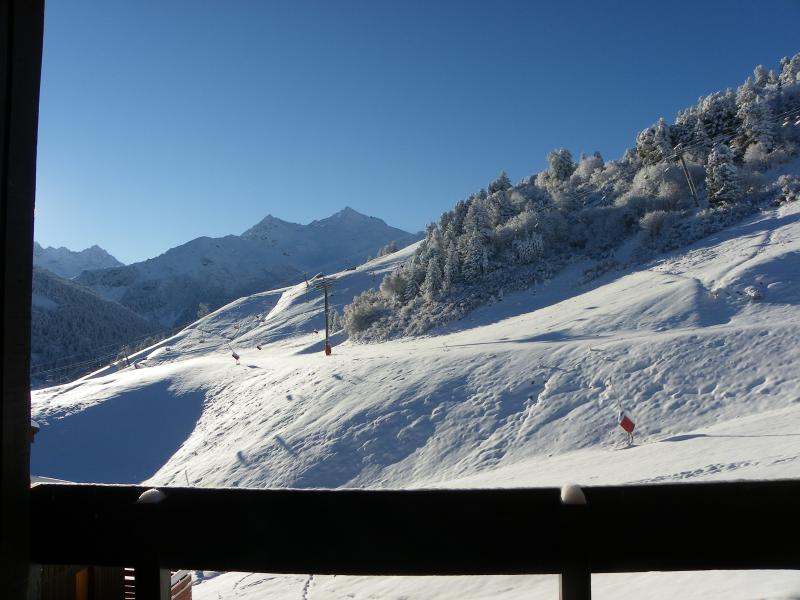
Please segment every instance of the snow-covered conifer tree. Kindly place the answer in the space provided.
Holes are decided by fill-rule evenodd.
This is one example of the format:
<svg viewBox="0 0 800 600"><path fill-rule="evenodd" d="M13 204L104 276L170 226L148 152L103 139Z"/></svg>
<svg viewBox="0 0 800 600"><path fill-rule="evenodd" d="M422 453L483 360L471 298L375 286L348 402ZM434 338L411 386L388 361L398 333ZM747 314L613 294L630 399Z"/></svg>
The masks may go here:
<svg viewBox="0 0 800 600"><path fill-rule="evenodd" d="M782 68L779 78L780 83L785 87L800 83L800 52L791 58L784 57L780 62Z"/></svg>
<svg viewBox="0 0 800 600"><path fill-rule="evenodd" d="M729 89L724 92L715 92L701 99L699 106L699 111L698 115L709 137L713 140L715 137L726 134L732 134L736 124L736 107L735 96L732 90Z"/></svg>
<svg viewBox="0 0 800 600"><path fill-rule="evenodd" d="M458 278L459 260L455 246L450 246L447 251L443 272L442 281L442 292L446 294L450 292Z"/></svg>
<svg viewBox="0 0 800 600"><path fill-rule="evenodd" d="M741 198L742 192L738 170L734 162L734 155L727 145L721 143L714 146L709 156L706 171L706 181L710 204L717 205L736 202Z"/></svg>
<svg viewBox="0 0 800 600"><path fill-rule="evenodd" d="M467 235L464 251L461 269L464 279L471 282L477 280L484 272L486 268L488 260L488 253L482 237L476 233L472 232Z"/></svg>
<svg viewBox="0 0 800 600"><path fill-rule="evenodd" d="M511 182L505 170L503 170L497 178L489 185L488 190L488 195L491 195L495 193L500 191L504 191L512 187Z"/></svg>
<svg viewBox="0 0 800 600"><path fill-rule="evenodd" d="M483 201L479 200L474 200L469 207L464 222L463 228L466 235L473 235L477 234L481 237L482 241L488 239L491 231L491 225L489 217Z"/></svg>
<svg viewBox="0 0 800 600"><path fill-rule="evenodd" d="M768 81L768 73L763 65L757 65L754 70L754 85L756 88L763 89L767 85Z"/></svg>
<svg viewBox="0 0 800 600"><path fill-rule="evenodd" d="M502 224L515 215L516 211L511 201L507 191L502 190L496 192L489 196L487 200L489 207L491 224L495 226Z"/></svg>
<svg viewBox="0 0 800 600"><path fill-rule="evenodd" d="M568 180L577 167L569 150L562 148L551 152L547 156L549 164L548 174L552 180L559 181L564 181Z"/></svg>
<svg viewBox="0 0 800 600"><path fill-rule="evenodd" d="M712 147L711 139L702 120L698 118L695 122L692 139L687 153L698 162L704 163L707 159L709 153Z"/></svg>
<svg viewBox="0 0 800 600"><path fill-rule="evenodd" d="M663 118L660 118L658 122L653 126L644 130L637 136L636 143L637 153L645 166L659 163L672 154L673 150L673 145L669 127Z"/></svg>
<svg viewBox="0 0 800 600"><path fill-rule="evenodd" d="M432 301L438 298L442 289L442 280L443 276L438 257L434 255L429 262L424 283L422 287L423 294L426 300Z"/></svg>
<svg viewBox="0 0 800 600"><path fill-rule="evenodd" d="M528 264L532 262L542 255L544 246L542 238L538 233L532 232L525 237L521 239L514 240L512 244L516 261L521 264Z"/></svg>

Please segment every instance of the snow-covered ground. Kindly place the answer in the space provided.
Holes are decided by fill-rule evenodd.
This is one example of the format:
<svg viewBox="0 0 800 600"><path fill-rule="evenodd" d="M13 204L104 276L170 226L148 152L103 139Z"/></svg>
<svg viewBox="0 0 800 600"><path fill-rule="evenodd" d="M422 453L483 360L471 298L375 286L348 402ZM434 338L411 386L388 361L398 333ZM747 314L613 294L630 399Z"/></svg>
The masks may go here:
<svg viewBox="0 0 800 600"><path fill-rule="evenodd" d="M571 482L595 484L800 476L800 371L796 368L800 335L800 206L796 203L766 212L643 267L578 285L573 268L545 285L485 307L427 337L369 345L354 345L335 335L332 357L322 354L322 299L304 284L239 299L135 358L141 369L106 369L72 384L33 392L34 417L42 426L31 456L33 474L77 481L147 482L154 485L280 487L402 487L551 486ZM297 577L226 573L195 586L196 598L555 598L555 577L419 578ZM763 572L595 576L596 598L800 598L800 573ZM339 274L333 304L340 307L410 254L411 248ZM615 416L621 404L637 424L636 447L624 449Z"/></svg>

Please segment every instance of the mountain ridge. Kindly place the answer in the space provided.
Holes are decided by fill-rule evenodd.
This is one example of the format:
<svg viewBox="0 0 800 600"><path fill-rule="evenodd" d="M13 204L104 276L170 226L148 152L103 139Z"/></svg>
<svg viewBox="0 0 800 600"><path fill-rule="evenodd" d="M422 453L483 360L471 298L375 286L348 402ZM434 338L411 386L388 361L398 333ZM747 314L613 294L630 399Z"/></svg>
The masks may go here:
<svg viewBox="0 0 800 600"><path fill-rule="evenodd" d="M44 247L34 240L33 259L34 265L44 268L64 278L71 279L78 276L83 271L123 266L124 264L101 247L96 244L79 251L73 251L63 246L59 247Z"/></svg>
<svg viewBox="0 0 800 600"><path fill-rule="evenodd" d="M390 226L380 219L361 214L348 206L329 217L303 225L282 220L270 214L238 236L232 234L220 237L198 237L147 260L113 268L84 271L76 279L108 300L116 301L148 319L161 323L167 329L194 320L199 303L207 304L213 309L239 297L302 280L305 273L336 270L357 264L374 255L387 243L416 240L418 236Z"/></svg>

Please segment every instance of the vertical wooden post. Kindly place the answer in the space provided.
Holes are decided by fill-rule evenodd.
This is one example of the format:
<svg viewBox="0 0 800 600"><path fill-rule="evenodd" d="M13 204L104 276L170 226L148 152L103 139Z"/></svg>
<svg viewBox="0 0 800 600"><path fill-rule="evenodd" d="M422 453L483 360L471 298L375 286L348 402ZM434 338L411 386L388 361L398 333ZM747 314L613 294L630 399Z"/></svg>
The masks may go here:
<svg viewBox="0 0 800 600"><path fill-rule="evenodd" d="M559 581L559 600L591 600L591 573L587 568L577 567L566 569L560 574Z"/></svg>
<svg viewBox="0 0 800 600"><path fill-rule="evenodd" d="M18 600L26 599L29 569L30 480L29 464L30 416L30 306L32 275L33 220L36 174L36 158L44 9L43 0L4 0L0 5L0 253L2 290L0 294L0 312L2 316L3 340L0 352L2 391L0 414L0 569L3 599Z"/></svg>
<svg viewBox="0 0 800 600"><path fill-rule="evenodd" d="M568 562L559 578L559 600L591 600L591 571L589 566L586 541L587 524L587 512L588 508L586 496L579 485L564 485L561 491L561 497L563 521L562 528L562 542Z"/></svg>
<svg viewBox="0 0 800 600"><path fill-rule="evenodd" d="M157 560L152 560L148 561L144 561L136 566L134 571L135 593L136 600L170 600L171 591L170 588L170 570L161 569Z"/></svg>

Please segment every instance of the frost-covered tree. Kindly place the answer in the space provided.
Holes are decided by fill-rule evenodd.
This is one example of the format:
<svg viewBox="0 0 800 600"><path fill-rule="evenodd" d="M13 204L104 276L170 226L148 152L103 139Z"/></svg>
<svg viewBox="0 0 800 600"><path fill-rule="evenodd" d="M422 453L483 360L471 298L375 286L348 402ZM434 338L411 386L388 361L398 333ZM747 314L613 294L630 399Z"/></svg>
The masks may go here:
<svg viewBox="0 0 800 600"><path fill-rule="evenodd" d="M458 278L459 268L459 258L455 247L450 247L447 252L443 270L442 283L442 292L446 294L451 291Z"/></svg>
<svg viewBox="0 0 800 600"><path fill-rule="evenodd" d="M468 235L465 243L461 271L465 279L470 282L477 280L488 268L488 254L487 249L481 236L473 233Z"/></svg>
<svg viewBox="0 0 800 600"><path fill-rule="evenodd" d="M199 319L209 314L210 313L209 304L207 303L199 303L197 311L197 318Z"/></svg>
<svg viewBox="0 0 800 600"><path fill-rule="evenodd" d="M344 322L342 317L334 307L329 308L328 320L329 330L332 333L337 332L344 328Z"/></svg>
<svg viewBox="0 0 800 600"><path fill-rule="evenodd" d="M551 152L546 156L549 164L548 174L550 179L557 181L564 181L568 180L575 170L576 165L570 152L565 147Z"/></svg>
<svg viewBox="0 0 800 600"><path fill-rule="evenodd" d="M395 252L398 250L396 242L392 241L387 244L379 249L378 253L378 257L386 256Z"/></svg>
<svg viewBox="0 0 800 600"><path fill-rule="evenodd" d="M533 232L520 239L514 240L512 244L516 261L520 264L528 264L533 262L543 254L544 246L542 238L539 234Z"/></svg>
<svg viewBox="0 0 800 600"><path fill-rule="evenodd" d="M724 92L715 92L701 99L699 106L698 116L703 125L704 130L712 140L718 136L728 134L732 134L737 124L736 117L736 107L735 96L732 90L729 89Z"/></svg>
<svg viewBox="0 0 800 600"><path fill-rule="evenodd" d="M489 195L495 194L497 192L504 191L512 187L512 184L505 170L503 170L497 178L489 185L488 190Z"/></svg>
<svg viewBox="0 0 800 600"><path fill-rule="evenodd" d="M578 185L589 181L594 173L604 167L604 162L600 152L595 152L591 155L582 157L571 177L573 185Z"/></svg>
<svg viewBox="0 0 800 600"><path fill-rule="evenodd" d="M766 69L763 65L757 65L754 70L754 86L759 89L763 89L767 84L769 80L768 77L768 73Z"/></svg>
<svg viewBox="0 0 800 600"><path fill-rule="evenodd" d="M491 233L491 222L483 200L476 199L469 206L464 222L463 229L465 234L471 236L478 235L483 241L487 240Z"/></svg>
<svg viewBox="0 0 800 600"><path fill-rule="evenodd" d="M800 52L791 58L785 57L780 60L781 68L781 72L779 78L780 83L785 87L794 85L800 82Z"/></svg>
<svg viewBox="0 0 800 600"><path fill-rule="evenodd" d="M506 222L517 213L517 211L511 201L509 193L504 190L500 190L492 194L486 199L489 206L489 211L490 221L492 225L496 226Z"/></svg>
<svg viewBox="0 0 800 600"><path fill-rule="evenodd" d="M750 145L760 144L762 150L768 152L773 149L775 141L776 125L770 105L765 96L759 94L759 89L749 78L738 88L736 97L738 128L731 142L731 147L737 159L741 160Z"/></svg>
<svg viewBox="0 0 800 600"><path fill-rule="evenodd" d="M455 238L459 236L463 233L463 224L467 214L471 201L458 200L452 212L452 215L448 223L448 232L452 234Z"/></svg>
<svg viewBox="0 0 800 600"><path fill-rule="evenodd" d="M388 300L392 302L400 302L406 297L406 289L409 283L404 269L400 268L390 273L383 278L379 287L380 293Z"/></svg>
<svg viewBox="0 0 800 600"><path fill-rule="evenodd" d="M738 201L741 197L742 192L738 170L734 162L734 155L727 145L720 143L715 145L708 159L706 170L706 182L710 204L715 205L728 204Z"/></svg>
<svg viewBox="0 0 800 600"><path fill-rule="evenodd" d="M365 330L382 317L388 313L387 307L382 296L373 290L368 290L355 297L351 303L345 307L343 319L344 323L344 327L349 337Z"/></svg>
<svg viewBox="0 0 800 600"><path fill-rule="evenodd" d="M438 257L435 256L429 261L425 279L422 289L423 294L426 300L432 301L438 298L442 290L442 270L440 266Z"/></svg>
<svg viewBox="0 0 800 600"><path fill-rule="evenodd" d="M669 127L662 117L654 126L644 130L637 136L636 145L638 155L644 165L649 165L656 164L662 161L673 153L673 144Z"/></svg>

